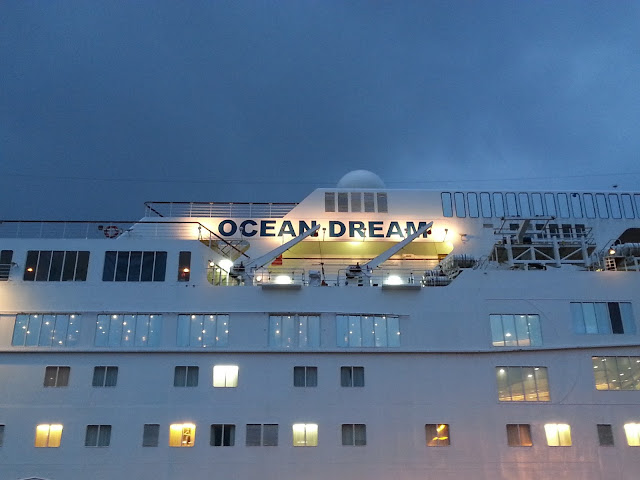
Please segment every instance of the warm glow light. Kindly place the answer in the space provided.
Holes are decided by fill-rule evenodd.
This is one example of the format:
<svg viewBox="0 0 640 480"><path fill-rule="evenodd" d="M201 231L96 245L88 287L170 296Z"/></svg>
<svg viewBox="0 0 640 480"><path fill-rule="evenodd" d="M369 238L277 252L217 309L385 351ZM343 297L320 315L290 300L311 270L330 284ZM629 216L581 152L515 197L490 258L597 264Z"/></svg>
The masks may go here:
<svg viewBox="0 0 640 480"><path fill-rule="evenodd" d="M196 428L195 424L189 423L183 424L174 424L170 425L170 429L169 446L174 447L193 447L195 440L195 432Z"/></svg>
<svg viewBox="0 0 640 480"><path fill-rule="evenodd" d="M629 446L640 446L640 424L634 423L624 424L625 433L627 438L627 442Z"/></svg>
<svg viewBox="0 0 640 480"><path fill-rule="evenodd" d="M36 427L35 447L59 447L61 442L61 437L63 426L59 424L41 424Z"/></svg>
<svg viewBox="0 0 640 480"><path fill-rule="evenodd" d="M570 426L566 424L546 424L544 425L547 441L547 446L571 446L572 442L571 441Z"/></svg>
<svg viewBox="0 0 640 480"><path fill-rule="evenodd" d="M238 383L238 366L232 365L215 365L213 368L213 387L237 387Z"/></svg>
<svg viewBox="0 0 640 480"><path fill-rule="evenodd" d="M403 282L401 278L397 275L392 275L388 276L385 282L385 284L390 285L399 285L403 284Z"/></svg>
<svg viewBox="0 0 640 480"><path fill-rule="evenodd" d="M616 254L616 250L614 248L610 248L608 252L610 256L611 255L615 255Z"/></svg>
<svg viewBox="0 0 640 480"><path fill-rule="evenodd" d="M27 268L28 273L29 272L33 272L33 268L32 267L28 267L30 268Z"/></svg>
<svg viewBox="0 0 640 480"><path fill-rule="evenodd" d="M231 268L233 267L233 263L231 260L227 259L223 259L219 261L218 265L223 269L228 272L230 272Z"/></svg>
<svg viewBox="0 0 640 480"><path fill-rule="evenodd" d="M189 273L190 271L190 269L185 267L183 270L184 273Z"/></svg>
<svg viewBox="0 0 640 480"><path fill-rule="evenodd" d="M278 275L275 279L275 283L278 284L283 284L283 285L292 283L292 280L290 276L286 275Z"/></svg>
<svg viewBox="0 0 640 480"><path fill-rule="evenodd" d="M318 442L318 424L294 424L292 428L293 430L293 446L317 446Z"/></svg>

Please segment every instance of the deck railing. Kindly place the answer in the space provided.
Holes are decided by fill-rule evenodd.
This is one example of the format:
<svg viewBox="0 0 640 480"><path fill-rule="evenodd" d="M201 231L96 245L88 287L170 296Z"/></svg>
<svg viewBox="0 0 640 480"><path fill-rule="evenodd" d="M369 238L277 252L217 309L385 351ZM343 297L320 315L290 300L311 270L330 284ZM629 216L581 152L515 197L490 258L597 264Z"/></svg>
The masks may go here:
<svg viewBox="0 0 640 480"><path fill-rule="evenodd" d="M295 207L298 203L245 203L199 202L145 202L145 215L148 217L158 216L159 217L211 217L234 218L282 218Z"/></svg>

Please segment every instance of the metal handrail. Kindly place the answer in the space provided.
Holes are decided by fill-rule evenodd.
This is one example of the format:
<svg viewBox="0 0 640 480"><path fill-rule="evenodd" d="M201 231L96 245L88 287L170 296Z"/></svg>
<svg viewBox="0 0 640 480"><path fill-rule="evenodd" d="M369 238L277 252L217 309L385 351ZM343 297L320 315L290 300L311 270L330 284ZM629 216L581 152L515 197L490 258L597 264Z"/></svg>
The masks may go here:
<svg viewBox="0 0 640 480"><path fill-rule="evenodd" d="M245 216L249 218L282 218L295 207L298 203L258 202L145 202L146 214L150 214L161 217L234 217Z"/></svg>

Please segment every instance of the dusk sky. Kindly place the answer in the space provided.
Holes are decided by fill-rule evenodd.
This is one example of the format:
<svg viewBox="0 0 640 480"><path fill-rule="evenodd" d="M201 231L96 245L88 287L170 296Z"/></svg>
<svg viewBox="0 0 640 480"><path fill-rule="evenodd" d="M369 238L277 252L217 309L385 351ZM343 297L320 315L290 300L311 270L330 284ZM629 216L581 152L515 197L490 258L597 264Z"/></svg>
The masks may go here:
<svg viewBox="0 0 640 480"><path fill-rule="evenodd" d="M366 169L376 172L390 188L539 188L640 190L640 1L331 1L327 0L231 1L0 1L0 219L136 219L143 215L143 201L217 201L300 202L313 188L333 186L349 170Z"/></svg>

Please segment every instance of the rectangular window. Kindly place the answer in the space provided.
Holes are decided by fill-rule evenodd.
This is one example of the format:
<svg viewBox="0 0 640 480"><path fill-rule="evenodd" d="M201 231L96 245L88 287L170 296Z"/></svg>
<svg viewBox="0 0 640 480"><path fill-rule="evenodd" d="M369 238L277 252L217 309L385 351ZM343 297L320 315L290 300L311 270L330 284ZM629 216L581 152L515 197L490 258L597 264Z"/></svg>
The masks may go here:
<svg viewBox="0 0 640 480"><path fill-rule="evenodd" d="M190 279L191 251L180 251L179 254L178 281L184 282L188 282Z"/></svg>
<svg viewBox="0 0 640 480"><path fill-rule="evenodd" d="M614 440L613 436L612 425L608 424L598 424L597 429L598 437L600 446L614 446Z"/></svg>
<svg viewBox="0 0 640 480"><path fill-rule="evenodd" d="M293 434L293 447L312 447L318 445L318 424L293 424L292 428Z"/></svg>
<svg viewBox="0 0 640 480"><path fill-rule="evenodd" d="M226 346L228 345L229 326L229 315L211 314L180 314L178 318L177 345L181 347L195 347L208 348Z"/></svg>
<svg viewBox="0 0 640 480"><path fill-rule="evenodd" d="M377 204L378 210L377 208L378 213L387 213L388 211L387 193L377 193L376 198L377 196Z"/></svg>
<svg viewBox="0 0 640 480"><path fill-rule="evenodd" d="M589 193L585 193L583 196L584 207L585 211L585 216L591 219L596 218L596 213L594 200L593 195Z"/></svg>
<svg viewBox="0 0 640 480"><path fill-rule="evenodd" d="M640 357L618 356L613 356L595 357L592 357L592 363L595 380L595 385L597 390L640 390Z"/></svg>
<svg viewBox="0 0 640 480"><path fill-rule="evenodd" d="M610 194L608 195L609 199L609 203L611 210L611 217L617 219L622 218L622 216L618 195L616 194Z"/></svg>
<svg viewBox="0 0 640 480"><path fill-rule="evenodd" d="M341 387L365 387L364 372L364 367L358 366L342 366L340 371L341 375Z"/></svg>
<svg viewBox="0 0 640 480"><path fill-rule="evenodd" d="M529 201L529 197L527 193L519 193L518 195L518 199L520 204L522 215L523 217L527 218L531 217L531 210Z"/></svg>
<svg viewBox="0 0 640 480"><path fill-rule="evenodd" d="M325 192L325 212L335 212L335 193L333 192Z"/></svg>
<svg viewBox="0 0 640 480"><path fill-rule="evenodd" d="M231 424L211 424L210 443L211 446L234 446L235 442L235 425Z"/></svg>
<svg viewBox="0 0 640 480"><path fill-rule="evenodd" d="M530 426L529 424L506 424L507 436L508 444L510 447L525 446L529 447L533 445L532 440Z"/></svg>
<svg viewBox="0 0 640 480"><path fill-rule="evenodd" d="M491 202L489 193L484 192L480 192L480 201L482 213L482 217L485 218L490 218L492 217L492 213Z"/></svg>
<svg viewBox="0 0 640 480"><path fill-rule="evenodd" d="M176 366L174 370L174 387L198 387L199 368L198 366Z"/></svg>
<svg viewBox="0 0 640 480"><path fill-rule="evenodd" d="M627 302L571 302L571 310L573 322L574 332L580 334L636 334L636 328L631 303Z"/></svg>
<svg viewBox="0 0 640 480"><path fill-rule="evenodd" d="M349 211L348 204L348 193L344 192L339 192L338 195L338 212L347 212Z"/></svg>
<svg viewBox="0 0 640 480"><path fill-rule="evenodd" d="M374 194L371 192L364 192L364 207L365 207L364 211L367 212L375 212L374 199Z"/></svg>
<svg viewBox="0 0 640 480"><path fill-rule="evenodd" d="M598 193L599 194L595 194L597 211L600 218L609 218L609 215L607 205L606 198L604 194Z"/></svg>
<svg viewBox="0 0 640 480"><path fill-rule="evenodd" d="M156 282L165 280L166 268L167 252L163 251L106 251L103 272L103 281L112 281L145 282L152 281Z"/></svg>
<svg viewBox="0 0 640 480"><path fill-rule="evenodd" d="M362 193L360 192L351 192L351 211L354 212L361 212L362 208Z"/></svg>
<svg viewBox="0 0 640 480"><path fill-rule="evenodd" d="M75 346L78 340L80 327L80 315L74 314L18 314L15 321L12 342L12 346L37 346L58 347Z"/></svg>
<svg viewBox="0 0 640 480"><path fill-rule="evenodd" d="M524 401L533 402L550 401L547 373L547 367L542 367L501 366L496 368L499 401Z"/></svg>
<svg viewBox="0 0 640 480"><path fill-rule="evenodd" d="M160 424L145 424L143 428L143 434L142 447L158 447L159 443L159 436Z"/></svg>
<svg viewBox="0 0 640 480"><path fill-rule="evenodd" d="M296 366L293 371L294 375L294 387L317 387L317 367L311 366Z"/></svg>
<svg viewBox="0 0 640 480"><path fill-rule="evenodd" d="M278 424L246 424L246 446L278 446Z"/></svg>
<svg viewBox="0 0 640 480"><path fill-rule="evenodd" d="M111 425L87 425L85 439L85 446L90 447L106 447L110 445L111 431Z"/></svg>
<svg viewBox="0 0 640 480"><path fill-rule="evenodd" d="M92 383L92 386L97 387L115 387L117 383L118 370L118 366L94 366L94 371Z"/></svg>
<svg viewBox="0 0 640 480"><path fill-rule="evenodd" d="M397 316L385 315L337 315L336 321L337 331L337 343L338 347L400 347L400 336L399 319Z"/></svg>
<svg viewBox="0 0 640 480"><path fill-rule="evenodd" d="M238 386L238 366L232 365L217 365L213 367L213 387L233 388Z"/></svg>
<svg viewBox="0 0 640 480"><path fill-rule="evenodd" d="M462 218L466 217L466 211L464 198L464 194L460 192L455 192L454 195L454 200L456 216Z"/></svg>
<svg viewBox="0 0 640 480"><path fill-rule="evenodd" d="M475 193L468 193L467 195L467 199L469 211L469 216L473 218L479 218L478 201L477 194Z"/></svg>
<svg viewBox="0 0 640 480"><path fill-rule="evenodd" d="M320 319L319 315L305 315L287 314L283 315L273 314L269 318L269 346L281 348L315 348L320 346Z"/></svg>
<svg viewBox="0 0 640 480"><path fill-rule="evenodd" d="M169 440L169 447L193 447L195 440L196 428L195 424L189 423L185 423L183 424L174 424L170 425Z"/></svg>
<svg viewBox="0 0 640 480"><path fill-rule="evenodd" d="M492 336L492 342L493 346L508 347L514 347L518 346L522 347L537 346L542 345L542 340L538 315L503 315L491 314L490 321Z"/></svg>
<svg viewBox="0 0 640 480"><path fill-rule="evenodd" d="M450 446L450 441L449 424L425 424L426 438L426 442L427 446L431 447L435 447Z"/></svg>
<svg viewBox="0 0 640 480"><path fill-rule="evenodd" d="M0 281L8 281L12 264L13 250L0 250Z"/></svg>
<svg viewBox="0 0 640 480"><path fill-rule="evenodd" d="M63 429L63 426L59 424L41 424L36 426L35 447L42 448L46 447L53 448L59 447L61 443L61 437Z"/></svg>
<svg viewBox="0 0 640 480"><path fill-rule="evenodd" d="M70 367L66 366L47 366L45 370L44 387L64 387L68 386L69 379L70 373Z"/></svg>
<svg viewBox="0 0 640 480"><path fill-rule="evenodd" d="M366 446L366 424L342 424L342 446Z"/></svg>
<svg viewBox="0 0 640 480"><path fill-rule="evenodd" d="M451 193L447 192L443 192L441 195L442 202L443 216L446 217L452 217L453 215L452 204L452 198Z"/></svg>
<svg viewBox="0 0 640 480"><path fill-rule="evenodd" d="M569 424L546 424L544 425L547 441L547 445L552 447L563 446L572 446L570 428Z"/></svg>
<svg viewBox="0 0 640 480"><path fill-rule="evenodd" d="M640 424L636 423L629 423L624 425L625 435L626 433L627 442L629 446L640 446Z"/></svg>
<svg viewBox="0 0 640 480"><path fill-rule="evenodd" d="M542 195L539 193L532 193L531 196L532 203L533 209L533 215L536 216L543 216L544 214L544 208L543 204Z"/></svg>
<svg viewBox="0 0 640 480"><path fill-rule="evenodd" d="M580 199L580 195L577 193L571 193L570 197L571 203L571 207L573 212L573 216L576 218L581 218L583 217L583 213Z"/></svg>
<svg viewBox="0 0 640 480"><path fill-rule="evenodd" d="M624 214L625 219L630 219L634 218L634 214L633 203L631 197L631 195L627 194L622 194L621 196Z"/></svg>
<svg viewBox="0 0 640 480"><path fill-rule="evenodd" d="M515 217L520 215L520 213L516 195L510 192L505 194L505 202L507 210L507 216Z"/></svg>
<svg viewBox="0 0 640 480"><path fill-rule="evenodd" d="M27 252L23 281L86 281L90 251L38 251L32 250Z"/></svg>
<svg viewBox="0 0 640 480"><path fill-rule="evenodd" d="M103 314L98 316L95 337L95 346L104 347L154 347L159 345L161 340L161 332L162 316L155 314Z"/></svg>
<svg viewBox="0 0 640 480"><path fill-rule="evenodd" d="M4 434L5 426L4 424L0 424L0 447L2 447L4 442Z"/></svg>
<svg viewBox="0 0 640 480"><path fill-rule="evenodd" d="M568 198L566 193L558 193L557 195L558 203L558 207L559 213L561 218L568 218L570 217L569 208Z"/></svg>

